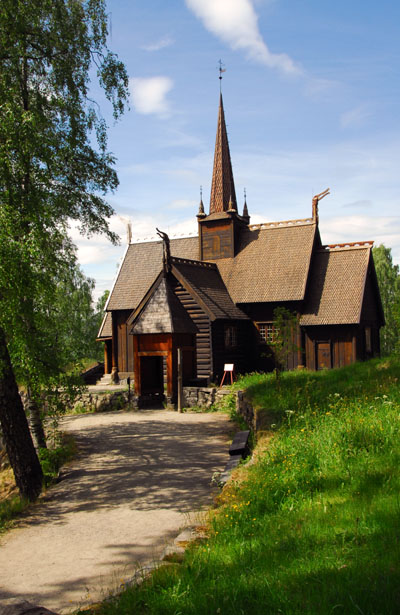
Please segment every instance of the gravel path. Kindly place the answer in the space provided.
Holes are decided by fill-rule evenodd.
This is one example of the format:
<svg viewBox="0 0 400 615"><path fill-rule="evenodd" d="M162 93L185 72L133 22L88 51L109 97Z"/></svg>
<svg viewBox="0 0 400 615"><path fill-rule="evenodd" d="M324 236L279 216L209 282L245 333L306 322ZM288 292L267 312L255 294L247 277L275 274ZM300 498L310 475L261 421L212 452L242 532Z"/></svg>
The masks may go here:
<svg viewBox="0 0 400 615"><path fill-rule="evenodd" d="M230 424L226 416L218 414L177 413L163 410L147 411L81 415L64 419L62 429L74 434L80 451L78 457L63 472L60 480L16 527L0 539L0 604L7 603L10 599L21 598L59 612L67 612L105 597L133 574L139 565L157 559L167 543L176 536L181 528L193 521L195 513L211 504L210 480L213 472L222 470L227 460Z"/></svg>

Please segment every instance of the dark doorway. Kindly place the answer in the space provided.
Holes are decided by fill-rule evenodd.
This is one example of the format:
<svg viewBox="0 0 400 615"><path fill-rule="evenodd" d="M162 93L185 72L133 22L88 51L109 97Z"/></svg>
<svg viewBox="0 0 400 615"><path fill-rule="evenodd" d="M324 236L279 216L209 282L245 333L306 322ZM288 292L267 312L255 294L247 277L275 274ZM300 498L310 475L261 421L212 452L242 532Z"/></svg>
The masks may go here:
<svg viewBox="0 0 400 615"><path fill-rule="evenodd" d="M141 390L142 395L164 395L163 363L163 356L140 356L140 368Z"/></svg>

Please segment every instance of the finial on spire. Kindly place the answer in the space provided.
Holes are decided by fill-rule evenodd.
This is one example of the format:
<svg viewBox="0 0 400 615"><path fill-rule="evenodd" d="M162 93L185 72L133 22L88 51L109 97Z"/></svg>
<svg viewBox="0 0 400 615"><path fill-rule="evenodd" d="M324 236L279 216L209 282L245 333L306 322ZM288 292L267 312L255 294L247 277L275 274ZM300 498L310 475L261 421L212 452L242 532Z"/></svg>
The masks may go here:
<svg viewBox="0 0 400 615"><path fill-rule="evenodd" d="M247 208L246 188L244 188L244 200L243 213L243 217L245 218L249 218L248 207Z"/></svg>
<svg viewBox="0 0 400 615"><path fill-rule="evenodd" d="M202 198L202 186L200 186L200 199L199 208L197 216L199 218L205 217L206 216L204 208L204 206Z"/></svg>
<svg viewBox="0 0 400 615"><path fill-rule="evenodd" d="M226 72L226 68L222 68L224 65L221 59L219 61L219 73L220 87L220 91L221 93L222 85L222 73Z"/></svg>
<svg viewBox="0 0 400 615"><path fill-rule="evenodd" d="M226 211L231 212L235 212L236 210L236 204L233 202L232 198L232 194L231 194L229 199L228 210Z"/></svg>

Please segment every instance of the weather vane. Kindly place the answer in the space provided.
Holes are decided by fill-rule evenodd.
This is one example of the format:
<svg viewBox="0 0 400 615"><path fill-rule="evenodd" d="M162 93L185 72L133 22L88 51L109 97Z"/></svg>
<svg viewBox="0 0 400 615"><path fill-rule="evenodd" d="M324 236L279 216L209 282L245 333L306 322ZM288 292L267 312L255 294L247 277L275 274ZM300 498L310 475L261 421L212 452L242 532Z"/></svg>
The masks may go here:
<svg viewBox="0 0 400 615"><path fill-rule="evenodd" d="M220 89L221 91L222 73L226 72L226 68L223 68L224 65L221 59L219 61L219 75L220 85Z"/></svg>

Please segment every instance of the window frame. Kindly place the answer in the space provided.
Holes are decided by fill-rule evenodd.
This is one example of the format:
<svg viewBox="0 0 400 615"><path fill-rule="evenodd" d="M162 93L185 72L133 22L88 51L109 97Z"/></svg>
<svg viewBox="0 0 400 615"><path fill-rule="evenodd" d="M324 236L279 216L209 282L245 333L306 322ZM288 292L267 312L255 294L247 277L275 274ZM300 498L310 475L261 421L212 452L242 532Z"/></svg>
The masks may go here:
<svg viewBox="0 0 400 615"><path fill-rule="evenodd" d="M278 329L274 326L274 321L261 321L255 323L258 330L259 335L260 343L267 345L274 342L275 340L276 333L278 333Z"/></svg>
<svg viewBox="0 0 400 615"><path fill-rule="evenodd" d="M239 344L238 341L238 326L230 324L224 324L224 347L227 349L237 348Z"/></svg>

